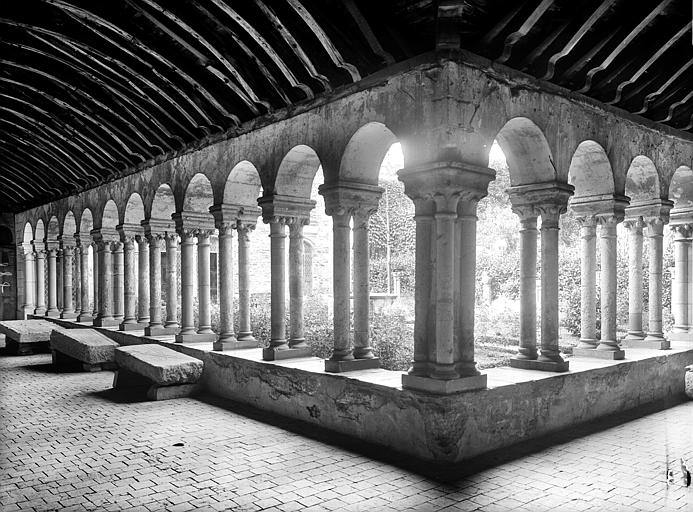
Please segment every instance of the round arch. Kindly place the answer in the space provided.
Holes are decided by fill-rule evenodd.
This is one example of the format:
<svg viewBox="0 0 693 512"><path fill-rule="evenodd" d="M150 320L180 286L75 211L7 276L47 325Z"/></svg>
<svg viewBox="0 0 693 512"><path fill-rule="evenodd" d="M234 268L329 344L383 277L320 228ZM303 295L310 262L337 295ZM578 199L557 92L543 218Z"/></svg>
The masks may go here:
<svg viewBox="0 0 693 512"><path fill-rule="evenodd" d="M110 199L106 204L103 211L101 225L102 228L115 228L119 223L119 217L118 210L116 204L114 200Z"/></svg>
<svg viewBox="0 0 693 512"><path fill-rule="evenodd" d="M79 233L83 235L89 235L93 227L93 219L91 211L89 208L85 208L81 214L80 223Z"/></svg>
<svg viewBox="0 0 693 512"><path fill-rule="evenodd" d="M75 217L72 211L68 211L63 222L62 235L64 239L72 239L77 231L76 220L75 222Z"/></svg>
<svg viewBox="0 0 693 512"><path fill-rule="evenodd" d="M172 215L175 211L175 200L173 192L171 188L168 184L161 184L157 189L153 200L150 214L150 218L165 220L170 220Z"/></svg>
<svg viewBox="0 0 693 512"><path fill-rule="evenodd" d="M197 172L192 178L185 189L183 205L183 211L194 212L208 213L210 207L214 203L213 190L210 182L206 175Z"/></svg>
<svg viewBox="0 0 693 512"><path fill-rule="evenodd" d="M615 192L613 172L611 164L604 148L598 143L592 140L586 140L579 144L572 157L569 169L568 182L576 188L574 198L612 194Z"/></svg>
<svg viewBox="0 0 693 512"><path fill-rule="evenodd" d="M686 209L693 208L693 168L686 166L681 166L677 168L672 177L669 189L669 199L674 202L674 208L679 209Z"/></svg>
<svg viewBox="0 0 693 512"><path fill-rule="evenodd" d="M643 155L638 155L632 161L627 171L625 193L631 200L631 204L639 202L644 202L661 198L660 189L659 178L657 170L651 159Z"/></svg>
<svg viewBox="0 0 693 512"><path fill-rule="evenodd" d="M223 203L227 204L256 206L257 202L262 186L259 174L257 169L250 161L244 160L235 165L230 172L227 178L224 190L223 199Z"/></svg>
<svg viewBox="0 0 693 512"><path fill-rule="evenodd" d="M37 223L36 224L34 236L34 240L39 241L43 241L46 237L46 232L44 222L42 219L38 219Z"/></svg>
<svg viewBox="0 0 693 512"><path fill-rule="evenodd" d="M357 130L352 136L347 144L340 164L339 179L377 185L382 162L391 147L398 139L392 131L384 124L377 122L370 122Z"/></svg>
<svg viewBox="0 0 693 512"><path fill-rule="evenodd" d="M129 224L135 224L139 225L144 218L144 203L139 193L135 192L130 195L130 196L126 204L124 218L124 223Z"/></svg>
<svg viewBox="0 0 693 512"><path fill-rule="evenodd" d="M506 122L497 134L496 139L506 158L509 170L511 186L517 186L556 181L557 177L554 161L547 139L541 129L530 119L523 117L515 117Z"/></svg>
<svg viewBox="0 0 693 512"><path fill-rule="evenodd" d="M302 145L297 145L292 148L284 157L280 163L275 182L274 190L275 194L305 198L310 198L313 181L316 173L321 164L320 160L316 152L310 146Z"/></svg>
<svg viewBox="0 0 693 512"><path fill-rule="evenodd" d="M23 240L22 238L23 243L29 243L33 241L34 239L34 231L30 222L28 220L25 224L23 232Z"/></svg>
<svg viewBox="0 0 693 512"><path fill-rule="evenodd" d="M59 236L59 223L57 218L54 214L50 219L46 228L46 239L48 240L57 241L57 237Z"/></svg>

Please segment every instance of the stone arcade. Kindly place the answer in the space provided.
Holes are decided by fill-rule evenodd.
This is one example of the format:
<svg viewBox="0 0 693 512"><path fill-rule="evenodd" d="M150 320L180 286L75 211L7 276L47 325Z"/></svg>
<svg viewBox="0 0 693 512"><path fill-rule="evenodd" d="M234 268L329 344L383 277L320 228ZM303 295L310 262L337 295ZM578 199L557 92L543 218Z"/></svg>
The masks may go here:
<svg viewBox="0 0 693 512"><path fill-rule="evenodd" d="M693 244L693 138L685 122L669 126L604 103L591 78L611 64L589 72L584 90L571 92L550 73L543 79L513 69L510 50L529 30L507 35L503 57L494 61L464 50L459 39L463 2L438 2L435 45L410 57L393 59L380 45L363 15L357 16L364 39L381 64L364 73L346 61L306 8L295 0L288 2L318 36L321 55L342 75L333 88L301 49L295 53L311 75L310 86L294 83L291 94L323 81L323 91L269 112L262 99L235 93L250 104L241 106L233 128L223 132L212 122L196 127L195 137L176 149L139 157L123 171L53 196L36 195L17 203L14 219L18 258L18 315L90 324L127 344L156 341L205 361L201 384L209 391L436 462L457 462L488 451L683 392L683 368L693 362ZM416 209L416 276L414 362L406 374L381 370L369 340L368 222L379 203L378 171L384 156L394 141L403 144L404 168L397 173ZM476 210L496 172L488 168L488 153L495 139L501 145L510 167L510 201L521 222L521 338L511 367L480 372L474 360ZM309 195L319 166L325 175L319 190L333 223L333 355L323 362L311 357L304 337L303 232L315 203ZM558 277L560 219L570 208L579 217L582 237L582 323L580 343L569 362L559 354ZM260 219L270 227L271 335L266 348L258 348L250 323L251 278L248 268L254 252L248 236ZM629 239L629 332L622 344L616 333L616 226L626 225ZM672 302L675 324L672 333L662 332L663 231L669 225L676 234L676 263ZM104 37L125 37L101 15L56 0L47 2L75 22ZM210 235L219 236L220 332L212 332L210 313ZM649 246L649 331L643 333L642 264L644 238ZM120 123L104 153L111 151L114 139L134 148L140 123L132 121L123 143ZM228 73L235 67L200 35L198 52L215 56ZM164 126L144 135L149 148L164 144ZM3 19L14 28L53 37L47 30ZM597 339L597 285L601 294L601 338ZM92 148L99 162L105 157L79 136L71 146ZM66 36L62 44L87 53L83 43ZM185 23L166 10L167 24ZM540 306L536 306L536 279L542 284ZM124 61L110 63L129 77ZM602 256L597 283L597 242ZM162 296L162 262L168 272ZM105 59L95 47L90 58ZM179 282L181 322L177 318ZM294 39L285 26L284 38Z"/></svg>

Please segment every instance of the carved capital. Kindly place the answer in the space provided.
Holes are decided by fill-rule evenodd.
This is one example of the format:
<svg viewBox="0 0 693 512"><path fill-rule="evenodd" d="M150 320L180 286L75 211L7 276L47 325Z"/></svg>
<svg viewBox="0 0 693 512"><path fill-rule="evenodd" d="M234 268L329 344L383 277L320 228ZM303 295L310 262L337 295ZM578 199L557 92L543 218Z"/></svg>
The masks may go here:
<svg viewBox="0 0 693 512"><path fill-rule="evenodd" d="M627 217L623 222L624 227L629 231L641 232L645 224L642 217Z"/></svg>
<svg viewBox="0 0 693 512"><path fill-rule="evenodd" d="M663 236L664 225L668 222L668 218L663 218L659 216L649 217L644 218L644 222L647 228L647 236L652 238L653 237L659 237Z"/></svg>

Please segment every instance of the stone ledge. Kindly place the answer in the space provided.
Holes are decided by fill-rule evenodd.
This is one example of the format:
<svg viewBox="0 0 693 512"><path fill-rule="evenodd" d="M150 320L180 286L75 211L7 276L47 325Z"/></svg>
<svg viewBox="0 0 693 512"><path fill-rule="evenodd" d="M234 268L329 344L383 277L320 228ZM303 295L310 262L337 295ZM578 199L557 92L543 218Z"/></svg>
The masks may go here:
<svg viewBox="0 0 693 512"><path fill-rule="evenodd" d="M659 350L666 350L670 349L670 344L669 340L665 339L650 339L644 338L646 339L635 340L637 339L625 339L621 342L621 346L625 348L641 348Z"/></svg>
<svg viewBox="0 0 693 512"><path fill-rule="evenodd" d="M171 327L167 328L162 326L160 327L151 327L147 326L144 330L145 336L169 336L178 334L179 329Z"/></svg>
<svg viewBox="0 0 693 512"><path fill-rule="evenodd" d="M335 360L329 359L324 361L325 366L324 367L326 372L334 373L338 373L369 369L376 369L380 368L380 363L378 358L372 358L368 359Z"/></svg>
<svg viewBox="0 0 693 512"><path fill-rule="evenodd" d="M216 340L213 345L213 351L229 351L243 349L254 348L258 348L257 341L255 339L251 340L225 341L223 342Z"/></svg>
<svg viewBox="0 0 693 512"><path fill-rule="evenodd" d="M217 340L217 335L213 333L205 334L193 333L195 334L175 334L175 343L203 343L213 342Z"/></svg>
<svg viewBox="0 0 693 512"><path fill-rule="evenodd" d="M148 323L140 323L134 322L136 323L120 323L119 326L119 330L121 331L140 330L144 330L147 326L148 328Z"/></svg>
<svg viewBox="0 0 693 512"><path fill-rule="evenodd" d="M120 320L112 319L114 318L109 319L105 319L99 318L98 317L93 320L93 326L96 327L110 327L119 326L120 324Z"/></svg>

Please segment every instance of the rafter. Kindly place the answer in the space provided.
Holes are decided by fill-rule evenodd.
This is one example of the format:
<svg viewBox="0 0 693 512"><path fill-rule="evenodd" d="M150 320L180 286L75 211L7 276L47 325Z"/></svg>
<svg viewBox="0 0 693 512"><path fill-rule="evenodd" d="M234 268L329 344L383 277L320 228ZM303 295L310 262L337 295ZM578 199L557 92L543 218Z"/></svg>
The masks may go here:
<svg viewBox="0 0 693 512"><path fill-rule="evenodd" d="M525 21L518 30L508 35L505 40L502 55L496 60L500 63L504 63L508 61L511 55L513 47L523 38L527 35L546 12L553 4L553 0L542 0L541 2Z"/></svg>
<svg viewBox="0 0 693 512"><path fill-rule="evenodd" d="M606 58L600 65L590 70L587 74L585 85L577 92L585 93L590 90L594 76L598 73L606 69L628 46L652 21L655 17L661 14L664 10L673 0L663 0L632 30Z"/></svg>
<svg viewBox="0 0 693 512"><path fill-rule="evenodd" d="M368 43L373 53L381 57L385 63L389 65L394 63L394 59L391 54L385 51L373 30L372 30L368 21L363 15L357 4L352 0L344 0L344 4L347 9L356 23L365 39ZM261 3L261 0L255 0L258 1Z"/></svg>
<svg viewBox="0 0 693 512"><path fill-rule="evenodd" d="M638 111L634 113L638 114L643 114L649 110L651 104L655 99L661 95L682 75L693 65L693 58L685 64L675 73L656 91L646 96L642 108Z"/></svg>

